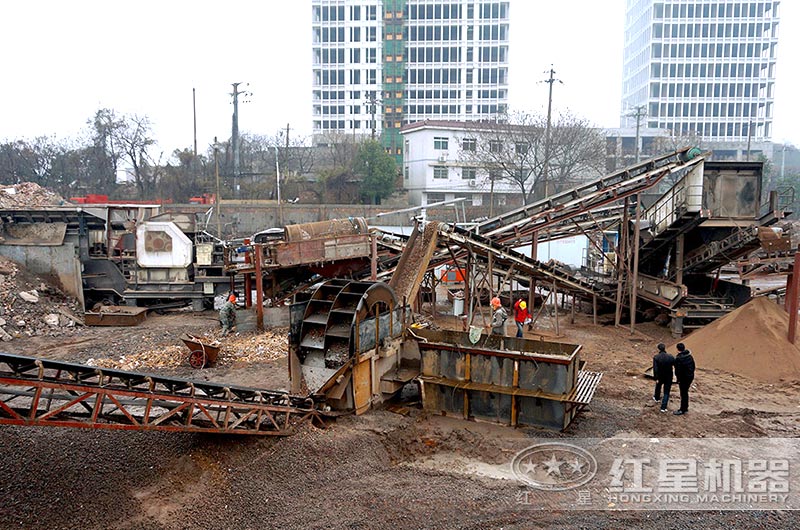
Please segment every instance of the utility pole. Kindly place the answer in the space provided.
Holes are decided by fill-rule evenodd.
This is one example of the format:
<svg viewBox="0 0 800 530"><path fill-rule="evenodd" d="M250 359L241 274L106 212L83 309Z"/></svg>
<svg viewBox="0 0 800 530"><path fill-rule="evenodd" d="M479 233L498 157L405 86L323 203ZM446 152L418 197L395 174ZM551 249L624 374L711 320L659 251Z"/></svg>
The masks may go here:
<svg viewBox="0 0 800 530"><path fill-rule="evenodd" d="M196 102L196 93L195 88L192 89L193 95L193 140L194 152L193 152L195 159L197 156L197 125Z"/></svg>
<svg viewBox="0 0 800 530"><path fill-rule="evenodd" d="M551 117L552 111L553 83L558 82L564 84L561 80L555 78L554 76L556 72L551 64L551 68L544 72L549 74L549 78L543 81L544 82L549 84L549 92L545 135L544 158L542 181L543 199L549 196L548 182L549 176L550 150Z"/></svg>
<svg viewBox="0 0 800 530"><path fill-rule="evenodd" d="M284 223L283 218L283 214L281 198L280 183L280 167L279 163L278 150L276 146L275 151L276 173L276 196L278 207L279 225L283 226Z"/></svg>
<svg viewBox="0 0 800 530"><path fill-rule="evenodd" d="M220 206L221 200L218 155L219 146L216 135L214 138L214 143L213 147L214 151L215 175L216 185L216 191L214 203L215 203L215 207L217 230L217 236L221 239L223 239L222 235Z"/></svg>
<svg viewBox="0 0 800 530"><path fill-rule="evenodd" d="M376 133L376 107L379 102L375 95L375 91L370 91L367 96L367 102L366 102L369 106L371 117L371 139L375 141Z"/></svg>
<svg viewBox="0 0 800 530"><path fill-rule="evenodd" d="M240 157L239 142L238 109L239 96L249 96L250 92L240 92L238 88L242 83L232 83L233 89L232 95L234 107L232 121L232 132L231 139L233 155L233 180L234 194L235 198L239 198Z"/></svg>
<svg viewBox="0 0 800 530"><path fill-rule="evenodd" d="M289 140L290 132L290 125L291 124L287 123L285 134L285 151L284 158L284 172L288 175L289 166L288 162L289 158L290 138Z"/></svg>
<svg viewBox="0 0 800 530"><path fill-rule="evenodd" d="M637 105L631 112L627 114L628 117L632 117L636 118L635 150L635 162L637 165L640 161L640 133L641 119L647 116L646 105Z"/></svg>
<svg viewBox="0 0 800 530"><path fill-rule="evenodd" d="M782 147L782 158L781 165L780 178L783 180L785 177L785 159L786 147L786 143L784 143Z"/></svg>
<svg viewBox="0 0 800 530"><path fill-rule="evenodd" d="M494 218L494 185L495 181L494 174L490 173L489 177L490 181L490 197L489 214L489 218Z"/></svg>

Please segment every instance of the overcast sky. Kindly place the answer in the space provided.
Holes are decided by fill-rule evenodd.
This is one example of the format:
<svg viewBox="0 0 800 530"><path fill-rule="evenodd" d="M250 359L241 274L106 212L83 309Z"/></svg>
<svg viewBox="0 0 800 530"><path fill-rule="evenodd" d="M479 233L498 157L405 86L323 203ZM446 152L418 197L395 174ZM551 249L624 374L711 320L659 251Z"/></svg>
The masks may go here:
<svg viewBox="0 0 800 530"><path fill-rule="evenodd" d="M236 2L206 2L182 0L101 1L97 0L8 0L0 8L0 40L3 74L0 86L0 140L42 136L75 137L98 108L149 116L158 145L168 154L177 148L192 147L192 88L197 89L198 149L203 152L216 135L223 140L230 136L232 106L230 102L231 82L249 83L250 102L240 105L240 131L269 135L290 122L293 136L311 134L311 2L307 0L240 0ZM547 85L542 83L551 62L564 84L554 86L554 110L570 110L605 128L619 126L624 8L625 0L511 0L510 107L541 112L546 108ZM774 140L800 144L800 80L796 58L800 48L800 1L786 0L781 4L782 15L778 56Z"/></svg>

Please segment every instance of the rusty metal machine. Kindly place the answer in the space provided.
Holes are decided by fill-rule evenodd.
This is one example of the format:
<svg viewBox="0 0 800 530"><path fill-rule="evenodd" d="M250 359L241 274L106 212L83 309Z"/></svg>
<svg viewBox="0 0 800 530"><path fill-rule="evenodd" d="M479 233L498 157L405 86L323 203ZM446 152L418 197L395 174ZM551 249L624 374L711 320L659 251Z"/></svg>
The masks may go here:
<svg viewBox="0 0 800 530"><path fill-rule="evenodd" d="M418 374L419 357L404 347L403 336L408 316L407 308L399 304L392 289L385 283L333 279L318 285L308 300L292 305L290 315L289 365L293 393L300 393L305 387L311 394L324 395L329 405L335 409L363 412L373 404L395 393Z"/></svg>
<svg viewBox="0 0 800 530"><path fill-rule="evenodd" d="M368 267L372 252L371 237L366 220L362 218L349 218L285 226L282 230L272 229L257 234L243 244L226 247L225 272L244 275L246 293L250 291L251 282L255 281L255 289L262 289L264 295L275 303L325 278L347 277Z"/></svg>

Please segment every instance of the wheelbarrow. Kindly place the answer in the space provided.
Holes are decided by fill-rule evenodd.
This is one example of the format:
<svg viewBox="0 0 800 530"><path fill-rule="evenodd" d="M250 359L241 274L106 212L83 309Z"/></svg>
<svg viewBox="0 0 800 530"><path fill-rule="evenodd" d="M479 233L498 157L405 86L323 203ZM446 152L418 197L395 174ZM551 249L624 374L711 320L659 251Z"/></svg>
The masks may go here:
<svg viewBox="0 0 800 530"><path fill-rule="evenodd" d="M221 346L218 342L210 343L204 343L200 338L186 333L186 336L181 338L185 345L189 348L190 352L188 356L189 363L193 368L200 369L216 363Z"/></svg>

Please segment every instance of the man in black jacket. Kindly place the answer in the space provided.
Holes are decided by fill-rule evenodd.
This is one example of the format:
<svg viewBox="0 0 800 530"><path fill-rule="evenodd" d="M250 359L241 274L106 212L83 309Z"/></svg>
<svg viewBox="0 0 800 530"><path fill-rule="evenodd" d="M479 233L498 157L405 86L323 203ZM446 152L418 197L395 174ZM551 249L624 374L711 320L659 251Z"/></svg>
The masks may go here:
<svg viewBox="0 0 800 530"><path fill-rule="evenodd" d="M666 346L662 343L657 344L658 352L653 358L653 375L656 380L655 389L653 399L655 402L661 401L661 406L660 411L663 413L667 412L667 407L669 400L671 387L673 380L673 366L675 362L675 358L666 351ZM663 400L661 397L662 385L663 387Z"/></svg>
<svg viewBox="0 0 800 530"><path fill-rule="evenodd" d="M688 392L694 378L695 368L695 362L690 352L683 343L677 343L678 354L675 360L675 375L677 379L679 387L681 400L680 409L674 412L675 415L682 415L688 413L689 397Z"/></svg>

